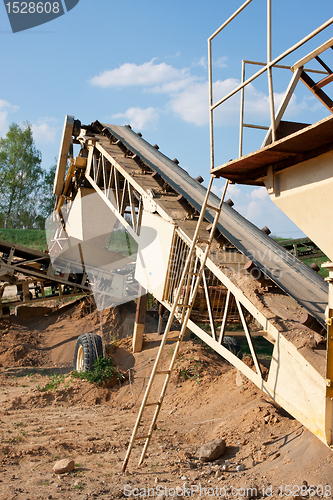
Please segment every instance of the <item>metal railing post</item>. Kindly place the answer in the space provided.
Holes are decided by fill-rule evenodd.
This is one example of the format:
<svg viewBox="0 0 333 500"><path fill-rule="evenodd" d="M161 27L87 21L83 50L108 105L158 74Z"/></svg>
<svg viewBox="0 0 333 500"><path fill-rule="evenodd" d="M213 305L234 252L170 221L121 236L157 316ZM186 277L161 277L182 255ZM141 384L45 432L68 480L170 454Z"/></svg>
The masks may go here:
<svg viewBox="0 0 333 500"><path fill-rule="evenodd" d="M272 134L272 142L275 142L276 138L275 121L274 98L273 84L272 75L272 66L268 66L271 62L272 56L272 48L271 15L271 0L267 0L267 63L268 67L267 71L268 77L269 99L270 105L271 130Z"/></svg>

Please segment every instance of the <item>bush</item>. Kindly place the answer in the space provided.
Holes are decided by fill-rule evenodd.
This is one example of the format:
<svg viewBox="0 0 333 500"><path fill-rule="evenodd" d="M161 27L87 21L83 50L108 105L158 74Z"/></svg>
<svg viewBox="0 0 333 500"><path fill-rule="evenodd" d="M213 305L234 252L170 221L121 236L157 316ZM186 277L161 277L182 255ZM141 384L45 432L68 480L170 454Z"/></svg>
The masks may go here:
<svg viewBox="0 0 333 500"><path fill-rule="evenodd" d="M73 374L74 377L86 380L91 383L95 383L99 385L103 384L112 378L117 372L117 371L110 356L106 356L104 357L100 357L95 361L93 370L89 371L82 372L74 371Z"/></svg>

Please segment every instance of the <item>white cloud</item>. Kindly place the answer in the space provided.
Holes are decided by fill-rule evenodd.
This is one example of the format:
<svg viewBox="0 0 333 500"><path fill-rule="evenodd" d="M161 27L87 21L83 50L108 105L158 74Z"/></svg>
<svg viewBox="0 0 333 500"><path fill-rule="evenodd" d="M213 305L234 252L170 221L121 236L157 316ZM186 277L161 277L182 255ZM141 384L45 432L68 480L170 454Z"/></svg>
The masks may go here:
<svg viewBox="0 0 333 500"><path fill-rule="evenodd" d="M251 200L247 206L247 209L245 214L245 218L251 221L256 221L263 212L268 213L267 207L266 206L264 210L264 205L260 199L259 201Z"/></svg>
<svg viewBox="0 0 333 500"><path fill-rule="evenodd" d="M91 84L101 87L120 87L141 86L143 91L167 96L164 106L166 111L170 111L184 121L199 126L205 126L209 123L208 84L205 78L194 75L189 68L178 69L164 62L158 64L156 58L142 64L126 63L115 69L105 71L90 80ZM269 125L270 121L269 96L263 92L258 90L252 82L245 88L245 105L244 122L259 125ZM240 91L214 111L214 124L218 126L227 126L239 124L240 102ZM131 108L125 112L114 116L137 121L142 124L140 128L146 127L151 123L156 123L157 119L156 111L152 114L154 108L150 106L145 112L140 108ZM240 84L239 79L227 78L228 79L215 81L213 85L213 103L217 102L228 94ZM291 118L297 116L305 109L310 110L312 102L305 99L298 104L295 94L293 95L287 110L286 118ZM226 66L227 57L221 57L213 64L221 69ZM284 93L276 93L274 97L276 111L283 98ZM193 63L192 66L206 66L206 59L203 57Z"/></svg>
<svg viewBox="0 0 333 500"><path fill-rule="evenodd" d="M7 132L9 127L8 118L9 113L13 113L19 109L19 106L16 106L11 104L4 100L0 100L0 137L4 137Z"/></svg>
<svg viewBox="0 0 333 500"><path fill-rule="evenodd" d="M228 197L233 197L237 198L242 192L240 188L237 184L229 184L228 186L227 193ZM221 195L224 188L224 185L223 188L221 190Z"/></svg>
<svg viewBox="0 0 333 500"><path fill-rule="evenodd" d="M258 187L258 188L253 190L250 194L251 198L255 200L264 200L266 197L268 200L269 196L268 193L265 187Z"/></svg>
<svg viewBox="0 0 333 500"><path fill-rule="evenodd" d="M245 90L245 123L252 119L252 123L263 125L263 120L270 121L270 105L269 96L258 90L250 83ZM306 100L304 100L298 104L297 99L295 94L293 94L288 105L287 109L283 118L284 119L297 117L304 109L308 108ZM276 113L286 93L274 93L274 103L275 113ZM261 123L257 121L261 119Z"/></svg>
<svg viewBox="0 0 333 500"><path fill-rule="evenodd" d="M169 105L174 114L178 116L185 121L199 126L204 125L208 122L208 86L206 82L198 83L190 83L185 89L177 93L173 93L169 102Z"/></svg>
<svg viewBox="0 0 333 500"><path fill-rule="evenodd" d="M46 117L47 118L42 118L38 120L36 124L32 124L32 129L34 140L41 143L55 143L56 136L58 129L55 125L56 121L54 118L50 118Z"/></svg>
<svg viewBox="0 0 333 500"><path fill-rule="evenodd" d="M151 107L144 109L137 107L133 107L128 109L125 113L120 113L112 115L112 119L124 118L126 122L130 124L134 129L138 130L138 129L142 130L154 127L159 119L159 114L155 108Z"/></svg>
<svg viewBox="0 0 333 500"><path fill-rule="evenodd" d="M132 63L126 63L115 69L105 71L99 75L94 77L90 80L91 84L105 88L110 87L139 86L150 86L157 85L177 80L181 80L189 74L189 70L186 68L179 70L165 63L155 64L155 58L150 61L139 65Z"/></svg>
<svg viewBox="0 0 333 500"><path fill-rule="evenodd" d="M207 68L207 58L204 56L202 56L199 60L195 60L191 65L193 67L197 66L202 67L205 69Z"/></svg>
<svg viewBox="0 0 333 500"><path fill-rule="evenodd" d="M265 187L259 187L253 188L234 185L230 185L228 188L228 192L235 204L234 208L246 218L260 228L264 227L266 225L272 225L271 230L274 231L277 224L285 218L284 214L276 207L270 198Z"/></svg>
<svg viewBox="0 0 333 500"><path fill-rule="evenodd" d="M244 198L243 186L242 186L238 184L228 184L226 195L225 199L232 198L232 201L237 202L243 202ZM220 180L216 180L214 185L213 186L212 190L217 196L221 197L223 192L225 188L225 185L226 179L222 178L218 179ZM245 194L246 197L249 194Z"/></svg>
<svg viewBox="0 0 333 500"><path fill-rule="evenodd" d="M221 68L226 68L227 66L226 62L228 58L226 56L222 56L224 57L220 57L217 61L214 62L214 67Z"/></svg>
<svg viewBox="0 0 333 500"><path fill-rule="evenodd" d="M175 94L187 89L189 87L194 83L201 80L201 78L190 76L179 79L171 81L160 85L154 86L148 89L151 92L163 94Z"/></svg>
<svg viewBox="0 0 333 500"><path fill-rule="evenodd" d="M172 95L169 103L172 110L175 114L179 116L185 121L200 126L206 125L209 121L208 94L208 82L193 82L180 92ZM235 113L238 109L238 97L233 97L219 109L214 113L215 124L228 124L234 115L237 120ZM214 103L216 102L232 90L238 85L238 81L231 78L223 81L219 80L213 84Z"/></svg>
<svg viewBox="0 0 333 500"><path fill-rule="evenodd" d="M208 82L189 80L189 84L184 87L179 93L171 93L170 106L174 113L178 115L185 121L200 126L206 125L209 119L208 106ZM246 88L245 93L245 105L244 122L260 125L268 125L270 122L270 111L269 96L256 89L253 84L249 84ZM240 93L238 92L214 110L214 124L218 126L234 124L238 124L239 120L240 106ZM239 79L229 78L224 80L218 80L213 83L213 103L216 103L234 90L240 83ZM309 108L306 99L299 103L297 101L296 95L293 95L283 119L290 119L299 115L304 109ZM275 109L276 112L285 94L274 93Z"/></svg>
<svg viewBox="0 0 333 500"><path fill-rule="evenodd" d="M242 193L241 188L236 184L229 184L227 190L225 199L232 198L233 201ZM223 179L219 179L221 180L223 184L222 186L213 185L212 190L217 196L221 197L225 187L225 180Z"/></svg>
<svg viewBox="0 0 333 500"><path fill-rule="evenodd" d="M262 227L267 223L267 219L269 220L272 210L278 210L270 199L267 191L265 187L250 188L236 184L229 184L226 195L226 199L231 198L234 203L234 208L246 218L255 224ZM221 197L224 187L224 183L218 187L213 188L213 190L217 196ZM266 219L266 223L262 222Z"/></svg>

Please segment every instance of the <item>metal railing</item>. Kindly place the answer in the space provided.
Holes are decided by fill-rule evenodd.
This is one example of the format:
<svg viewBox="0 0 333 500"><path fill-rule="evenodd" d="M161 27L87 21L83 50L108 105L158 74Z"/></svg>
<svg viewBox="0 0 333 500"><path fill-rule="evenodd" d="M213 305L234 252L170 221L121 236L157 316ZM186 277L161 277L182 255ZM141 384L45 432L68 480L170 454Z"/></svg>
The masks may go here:
<svg viewBox="0 0 333 500"><path fill-rule="evenodd" d="M294 77L286 92L286 96L291 95L294 90L300 75L300 72L303 67L296 64L292 67L279 65L278 63L328 27L333 23L333 17L331 18L298 42L278 56L272 60L272 49L271 6L271 0L267 0L267 62L263 63L254 61L242 61L242 79L240 84L233 90L221 99L214 103L213 100L213 80L212 43L213 39L243 11L253 0L246 0L208 39L208 69L209 91L210 134L210 160L211 172L215 166L214 141L214 110L237 93L241 91L240 131L239 152L239 156L242 156L243 142L243 127L266 129L268 133L265 139L264 144L271 138L273 142L276 140L276 129L289 101L290 97L281 106L275 115L272 71L272 67L287 69L294 71ZM258 125L244 124L244 88L267 71L268 75L268 81L270 112L270 127L266 127ZM262 66L262 68L249 78L245 79L245 64L253 64ZM324 71L306 69L315 73L328 74ZM304 64L316 56L309 58L304 58Z"/></svg>

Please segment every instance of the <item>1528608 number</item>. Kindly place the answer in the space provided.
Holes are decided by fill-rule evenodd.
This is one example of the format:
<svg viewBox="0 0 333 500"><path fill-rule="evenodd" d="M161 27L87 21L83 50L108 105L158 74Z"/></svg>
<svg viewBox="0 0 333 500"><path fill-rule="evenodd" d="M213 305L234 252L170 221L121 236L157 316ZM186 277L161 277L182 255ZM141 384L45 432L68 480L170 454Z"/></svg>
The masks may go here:
<svg viewBox="0 0 333 500"><path fill-rule="evenodd" d="M59 2L44 2L46 3L40 2L21 2L16 1L12 2L8 2L6 5L8 14L43 14L41 13L51 14L49 13L58 14L60 11L60 6Z"/></svg>
<svg viewBox="0 0 333 500"><path fill-rule="evenodd" d="M280 485L278 489L280 493L278 493L280 497L287 496L293 496L312 497L314 496L328 498L326 497L331 497L332 493L332 489L330 485L316 485L318 486L302 484L301 486L295 485Z"/></svg>

